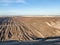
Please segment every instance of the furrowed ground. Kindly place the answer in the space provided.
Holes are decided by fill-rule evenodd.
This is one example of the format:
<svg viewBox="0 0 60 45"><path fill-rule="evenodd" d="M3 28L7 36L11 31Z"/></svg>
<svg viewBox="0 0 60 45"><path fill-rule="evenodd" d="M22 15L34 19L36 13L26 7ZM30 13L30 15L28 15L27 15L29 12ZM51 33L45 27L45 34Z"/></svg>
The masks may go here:
<svg viewBox="0 0 60 45"><path fill-rule="evenodd" d="M25 41L35 41L40 38L52 37L59 36L60 36L60 17L0 17L0 41L5 41L12 40Z"/></svg>

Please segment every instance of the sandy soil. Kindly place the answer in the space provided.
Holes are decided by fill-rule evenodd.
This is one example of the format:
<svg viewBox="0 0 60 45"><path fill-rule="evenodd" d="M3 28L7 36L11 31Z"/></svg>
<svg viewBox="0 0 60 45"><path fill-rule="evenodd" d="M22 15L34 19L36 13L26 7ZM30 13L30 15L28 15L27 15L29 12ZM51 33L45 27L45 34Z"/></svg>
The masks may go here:
<svg viewBox="0 0 60 45"><path fill-rule="evenodd" d="M42 38L51 37L60 36L60 17L0 17L0 41L14 40L23 41L28 41L28 40L32 41L37 39L38 38Z"/></svg>

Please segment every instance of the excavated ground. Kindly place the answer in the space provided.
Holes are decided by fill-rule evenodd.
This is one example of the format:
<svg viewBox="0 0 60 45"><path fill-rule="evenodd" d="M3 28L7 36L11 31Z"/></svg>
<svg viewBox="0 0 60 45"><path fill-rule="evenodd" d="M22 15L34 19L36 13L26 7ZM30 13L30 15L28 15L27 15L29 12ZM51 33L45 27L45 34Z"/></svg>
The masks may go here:
<svg viewBox="0 0 60 45"><path fill-rule="evenodd" d="M39 40L37 39L42 38L51 37L60 36L60 17L0 17L0 41L5 41L12 40L25 41L30 41L28 40L32 41Z"/></svg>

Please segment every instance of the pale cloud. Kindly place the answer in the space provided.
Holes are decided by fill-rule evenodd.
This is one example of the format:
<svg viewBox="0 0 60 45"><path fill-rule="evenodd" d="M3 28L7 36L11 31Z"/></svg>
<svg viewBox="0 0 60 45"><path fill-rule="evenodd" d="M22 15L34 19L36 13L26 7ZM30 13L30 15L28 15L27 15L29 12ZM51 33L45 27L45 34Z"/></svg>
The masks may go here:
<svg viewBox="0 0 60 45"><path fill-rule="evenodd" d="M9 4L16 3L24 3L25 5L26 1L27 0L0 0L0 3L3 3L3 6L8 6Z"/></svg>
<svg viewBox="0 0 60 45"><path fill-rule="evenodd" d="M15 2L19 3L17 2L22 3L26 1L27 0L0 0L0 2L9 3L17 3Z"/></svg>

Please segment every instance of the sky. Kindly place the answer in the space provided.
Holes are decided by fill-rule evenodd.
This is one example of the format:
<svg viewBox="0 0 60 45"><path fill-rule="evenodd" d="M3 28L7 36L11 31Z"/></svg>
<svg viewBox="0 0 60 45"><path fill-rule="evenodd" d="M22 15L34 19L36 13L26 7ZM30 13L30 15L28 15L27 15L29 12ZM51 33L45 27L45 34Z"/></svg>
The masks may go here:
<svg viewBox="0 0 60 45"><path fill-rule="evenodd" d="M7 15L11 15L9 16L14 15L60 15L60 0L0 0L0 15L5 15L3 16Z"/></svg>

